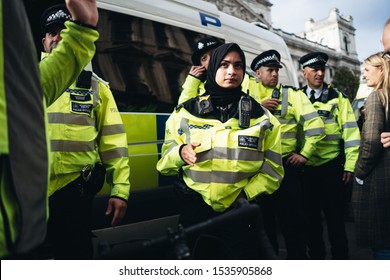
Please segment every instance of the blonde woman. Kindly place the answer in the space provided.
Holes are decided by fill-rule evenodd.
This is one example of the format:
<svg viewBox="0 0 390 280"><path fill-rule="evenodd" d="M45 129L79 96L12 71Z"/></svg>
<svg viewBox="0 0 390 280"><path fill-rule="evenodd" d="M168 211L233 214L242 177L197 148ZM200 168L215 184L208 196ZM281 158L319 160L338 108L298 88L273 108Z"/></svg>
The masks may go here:
<svg viewBox="0 0 390 280"><path fill-rule="evenodd" d="M367 85L375 89L368 97L365 106L365 121L363 125L361 144L358 161L355 168L355 182L352 197L354 208L358 246L372 248L375 259L390 259L390 151L381 144L380 134L385 131L390 131L389 106L390 84L390 61L384 57L384 53L380 52L370 56L365 61L364 77L367 81Z"/></svg>

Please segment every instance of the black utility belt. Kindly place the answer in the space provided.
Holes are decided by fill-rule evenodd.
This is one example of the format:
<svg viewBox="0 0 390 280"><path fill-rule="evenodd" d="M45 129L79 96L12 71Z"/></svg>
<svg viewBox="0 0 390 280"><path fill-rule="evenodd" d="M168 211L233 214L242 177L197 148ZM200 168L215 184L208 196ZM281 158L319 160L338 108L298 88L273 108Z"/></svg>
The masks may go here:
<svg viewBox="0 0 390 280"><path fill-rule="evenodd" d="M198 198L202 198L200 194L187 186L185 182L182 177L178 177L174 183L174 190L177 194L182 195L188 197Z"/></svg>
<svg viewBox="0 0 390 280"><path fill-rule="evenodd" d="M80 192L80 196L88 195L93 196L101 190L104 184L105 176L106 171L104 166L101 164L95 164L95 166L90 165L86 165L80 172L80 176L67 185L74 189L76 189Z"/></svg>
<svg viewBox="0 0 390 280"><path fill-rule="evenodd" d="M92 176L96 171L95 172L95 167L92 165L85 165L80 172L80 176L78 177L69 184L69 185L80 184L86 184L90 180Z"/></svg>

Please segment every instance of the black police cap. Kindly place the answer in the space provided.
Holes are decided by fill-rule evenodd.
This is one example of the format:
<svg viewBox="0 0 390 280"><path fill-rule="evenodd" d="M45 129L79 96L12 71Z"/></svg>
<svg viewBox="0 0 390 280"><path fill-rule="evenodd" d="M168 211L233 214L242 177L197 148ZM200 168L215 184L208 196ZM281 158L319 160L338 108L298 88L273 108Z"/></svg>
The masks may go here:
<svg viewBox="0 0 390 280"><path fill-rule="evenodd" d="M328 60L328 55L322 52L314 52L307 54L300 58L299 61L303 68L308 67L314 68L317 67L325 67Z"/></svg>
<svg viewBox="0 0 390 280"><path fill-rule="evenodd" d="M197 66L201 65L200 60L201 57L205 52L218 47L223 44L211 37L205 37L195 43L194 50L194 51L191 58L193 65Z"/></svg>
<svg viewBox="0 0 390 280"><path fill-rule="evenodd" d="M281 68L283 67L280 62L281 56L279 52L275 50L271 49L264 52L255 57L251 64L251 68L254 72L262 66L278 66L276 67Z"/></svg>
<svg viewBox="0 0 390 280"><path fill-rule="evenodd" d="M43 12L41 16L41 29L44 34L45 34L50 27L57 24L58 25L64 25L65 21L70 20L71 20L71 15L69 11L67 9L66 5L62 4L58 4L50 7Z"/></svg>

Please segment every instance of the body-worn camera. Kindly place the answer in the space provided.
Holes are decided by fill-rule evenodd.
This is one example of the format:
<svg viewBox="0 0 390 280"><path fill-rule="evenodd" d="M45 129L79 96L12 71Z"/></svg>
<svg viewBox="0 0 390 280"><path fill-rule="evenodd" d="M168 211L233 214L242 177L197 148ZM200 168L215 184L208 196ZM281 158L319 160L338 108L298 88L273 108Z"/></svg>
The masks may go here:
<svg viewBox="0 0 390 280"><path fill-rule="evenodd" d="M279 99L280 95L280 92L278 88L274 88L272 94L272 96L270 97L274 98Z"/></svg>
<svg viewBox="0 0 390 280"><path fill-rule="evenodd" d="M203 115L209 113L213 111L213 107L211 102L210 101L210 95L206 95L204 96L199 96L198 98L198 102L196 103L197 107L197 110L199 115Z"/></svg>

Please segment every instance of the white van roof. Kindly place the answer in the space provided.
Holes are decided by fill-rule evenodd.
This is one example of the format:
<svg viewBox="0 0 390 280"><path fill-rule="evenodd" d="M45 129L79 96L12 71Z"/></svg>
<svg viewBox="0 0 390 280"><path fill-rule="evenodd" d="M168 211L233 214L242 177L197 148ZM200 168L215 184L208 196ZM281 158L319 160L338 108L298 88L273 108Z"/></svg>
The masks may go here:
<svg viewBox="0 0 390 280"><path fill-rule="evenodd" d="M196 0L187 1L175 0L130 0L98 0L97 3L98 7L104 9L134 16L164 23L170 25L203 33L205 33L205 28L201 23L199 19L199 12L202 12L213 17L219 17L219 11L215 5L207 2ZM207 32L210 36L221 37L221 31L219 27L211 24L207 26Z"/></svg>
<svg viewBox="0 0 390 280"><path fill-rule="evenodd" d="M235 42L244 50L246 57L248 67L256 55L266 50L275 49L281 54L281 61L284 66L280 73L280 82L287 85L298 86L298 81L288 48L284 41L280 36L262 28L222 12L217 8L214 4L198 0L135 0L98 0L97 4L99 8L116 12L144 18L190 30L223 39L226 42Z"/></svg>

